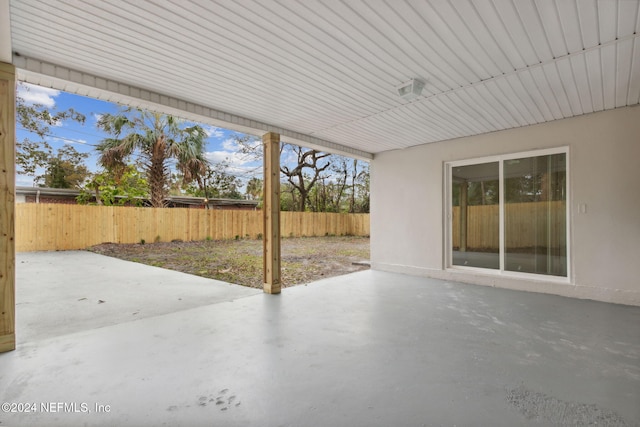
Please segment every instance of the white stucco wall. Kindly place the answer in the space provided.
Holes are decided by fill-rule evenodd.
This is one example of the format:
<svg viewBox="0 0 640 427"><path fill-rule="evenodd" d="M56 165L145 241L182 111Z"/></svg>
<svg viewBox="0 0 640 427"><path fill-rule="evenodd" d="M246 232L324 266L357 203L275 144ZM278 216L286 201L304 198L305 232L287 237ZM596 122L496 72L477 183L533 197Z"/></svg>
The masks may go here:
<svg viewBox="0 0 640 427"><path fill-rule="evenodd" d="M373 268L479 284L635 305L640 305L640 107L635 106L532 126L419 146L408 149L388 152L377 155L371 165L371 259ZM444 262L445 240L444 197L444 162L562 146L569 146L570 188L571 281L554 281L516 278L490 274L446 270ZM586 204L586 212L580 213L578 206Z"/></svg>

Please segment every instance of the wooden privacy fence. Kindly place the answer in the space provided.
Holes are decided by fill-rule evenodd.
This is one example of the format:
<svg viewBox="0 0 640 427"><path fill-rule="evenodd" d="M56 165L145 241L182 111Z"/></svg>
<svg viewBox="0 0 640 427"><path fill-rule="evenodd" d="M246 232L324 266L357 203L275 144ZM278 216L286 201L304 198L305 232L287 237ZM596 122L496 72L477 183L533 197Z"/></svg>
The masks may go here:
<svg viewBox="0 0 640 427"><path fill-rule="evenodd" d="M211 239L216 240L242 238L256 239L262 237L263 221L261 211L232 210L210 210L198 209L113 207L57 204L16 204L16 251L67 250L83 249L103 242L132 243L180 240L187 241ZM369 236L369 214L304 213L296 212L281 212L281 236L288 237L340 235Z"/></svg>
<svg viewBox="0 0 640 427"><path fill-rule="evenodd" d="M505 205L505 242L507 248L530 248L542 246L553 248L558 248L566 246L566 214L564 201L552 201L550 202L516 203L509 203ZM499 249L499 205L467 206L467 247L471 249ZM459 247L460 231L459 206L454 206L452 210L452 241L455 248Z"/></svg>

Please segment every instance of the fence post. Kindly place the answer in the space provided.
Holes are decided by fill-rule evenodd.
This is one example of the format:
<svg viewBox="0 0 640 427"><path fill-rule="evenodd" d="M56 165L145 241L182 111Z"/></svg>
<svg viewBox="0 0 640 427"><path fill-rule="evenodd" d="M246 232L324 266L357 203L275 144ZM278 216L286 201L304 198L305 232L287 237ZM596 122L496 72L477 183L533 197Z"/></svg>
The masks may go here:
<svg viewBox="0 0 640 427"><path fill-rule="evenodd" d="M265 293L276 294L281 292L280 226L280 167L280 135L270 132L262 136L264 159L264 172L263 229L263 289Z"/></svg>
<svg viewBox="0 0 640 427"><path fill-rule="evenodd" d="M15 66L5 63L0 63L0 353L16 349L15 330L15 168L15 116L16 112L15 99L16 83Z"/></svg>

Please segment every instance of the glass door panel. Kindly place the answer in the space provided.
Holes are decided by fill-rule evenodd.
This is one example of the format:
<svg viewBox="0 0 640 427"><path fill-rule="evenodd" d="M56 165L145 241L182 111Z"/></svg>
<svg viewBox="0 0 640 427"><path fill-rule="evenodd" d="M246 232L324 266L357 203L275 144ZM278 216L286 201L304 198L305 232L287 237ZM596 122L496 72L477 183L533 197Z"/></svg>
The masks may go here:
<svg viewBox="0 0 640 427"><path fill-rule="evenodd" d="M508 160L504 160L505 236L505 270L550 275L567 276L566 207L566 153Z"/></svg>
<svg viewBox="0 0 640 427"><path fill-rule="evenodd" d="M464 166L457 166L452 168L452 265L497 269L500 268L499 184L499 162L494 162Z"/></svg>

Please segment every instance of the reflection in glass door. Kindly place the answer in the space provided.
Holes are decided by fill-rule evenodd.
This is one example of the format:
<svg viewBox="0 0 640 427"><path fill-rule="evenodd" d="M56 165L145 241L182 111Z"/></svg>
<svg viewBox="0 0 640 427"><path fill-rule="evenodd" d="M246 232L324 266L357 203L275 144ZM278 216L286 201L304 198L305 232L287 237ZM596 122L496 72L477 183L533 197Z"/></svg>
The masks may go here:
<svg viewBox="0 0 640 427"><path fill-rule="evenodd" d="M500 269L499 240L499 162L493 162L452 168L452 205L453 227L452 240L453 244L452 263L456 265L496 269Z"/></svg>
<svg viewBox="0 0 640 427"><path fill-rule="evenodd" d="M505 188L505 270L551 275L567 276L566 213L566 153L506 160L504 164Z"/></svg>

